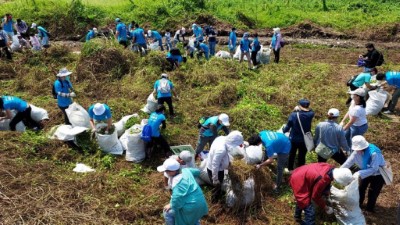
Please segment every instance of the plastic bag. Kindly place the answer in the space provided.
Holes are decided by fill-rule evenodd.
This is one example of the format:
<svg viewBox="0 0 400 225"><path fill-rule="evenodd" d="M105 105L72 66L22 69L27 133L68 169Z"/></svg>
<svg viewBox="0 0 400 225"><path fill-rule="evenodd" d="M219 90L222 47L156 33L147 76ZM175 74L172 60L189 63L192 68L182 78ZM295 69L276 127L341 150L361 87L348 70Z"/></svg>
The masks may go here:
<svg viewBox="0 0 400 225"><path fill-rule="evenodd" d="M65 110L67 115L70 122L73 127L77 126L78 127L85 127L90 128L90 118L88 112L81 106L78 103L74 102Z"/></svg>

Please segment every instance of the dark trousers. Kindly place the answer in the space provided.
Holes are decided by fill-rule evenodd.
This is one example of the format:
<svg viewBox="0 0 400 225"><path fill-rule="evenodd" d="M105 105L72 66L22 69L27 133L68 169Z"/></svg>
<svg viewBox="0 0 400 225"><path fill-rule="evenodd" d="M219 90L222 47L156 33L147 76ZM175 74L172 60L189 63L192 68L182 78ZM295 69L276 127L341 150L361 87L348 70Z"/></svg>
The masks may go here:
<svg viewBox="0 0 400 225"><path fill-rule="evenodd" d="M257 58L256 60L258 51L252 51L251 54L251 59L254 67L255 66L259 63L257 63Z"/></svg>
<svg viewBox="0 0 400 225"><path fill-rule="evenodd" d="M368 211L374 211L377 199L385 182L382 176L383 175L378 175L374 176L370 176L361 180L361 182L359 188L360 200L359 198L360 207L361 207L364 201L367 188L368 188L368 199L366 209Z"/></svg>
<svg viewBox="0 0 400 225"><path fill-rule="evenodd" d="M214 203L218 202L218 200L222 198L223 193L222 189L222 185L224 178L224 171L219 171L218 174L218 179L220 183L220 185L214 186L213 190L212 191L212 203ZM207 172L210 180L211 182L213 181L212 176L212 171L207 168Z"/></svg>
<svg viewBox="0 0 400 225"><path fill-rule="evenodd" d="M274 62L277 63L279 63L280 57L280 48L277 50L273 49L275 50L273 50L275 58L274 57Z"/></svg>
<svg viewBox="0 0 400 225"><path fill-rule="evenodd" d="M297 166L298 167L299 167L305 164L305 159L307 151L307 150L306 146L304 142L291 142L291 150L290 150L288 166L288 170L293 170L294 168L294 162L296 157L297 151L298 149Z"/></svg>
<svg viewBox="0 0 400 225"><path fill-rule="evenodd" d="M126 48L128 47L128 44L126 40L123 40L119 41L119 44L123 45L125 49Z"/></svg>
<svg viewBox="0 0 400 225"><path fill-rule="evenodd" d="M65 110L69 107L67 106L68 107L63 107L59 106L59 107L62 112L64 116L64 123L67 125L71 125L71 124Z"/></svg>
<svg viewBox="0 0 400 225"><path fill-rule="evenodd" d="M19 122L24 121L26 124L30 124L31 126L40 128L40 124L35 121L31 118L31 107L29 106L26 110L21 112L17 112L17 113L13 119L11 120L9 125L11 131L15 131L16 130L16 126Z"/></svg>
<svg viewBox="0 0 400 225"><path fill-rule="evenodd" d="M168 105L169 111L169 113L172 117L174 115L174 111L172 103L172 97L161 97L157 99L158 103L159 104L163 105L165 101Z"/></svg>
<svg viewBox="0 0 400 225"><path fill-rule="evenodd" d="M359 88L354 85L352 83L349 87L351 91L353 91ZM351 96L349 96L346 102L346 105L349 105L352 100Z"/></svg>
<svg viewBox="0 0 400 225"><path fill-rule="evenodd" d="M340 150L339 151L334 154L333 154L331 158L341 165L347 160L347 158L344 153ZM318 162L327 162L327 159L325 159L322 157L318 155Z"/></svg>
<svg viewBox="0 0 400 225"><path fill-rule="evenodd" d="M5 45L5 41L0 41L0 59L4 53L1 52L5 52L7 59L11 59L10 60L12 59L12 56L6 44Z"/></svg>
<svg viewBox="0 0 400 225"><path fill-rule="evenodd" d="M160 137L152 137L152 141L151 142L147 144L146 149L146 156L147 158L151 158L152 152L154 147L159 146L165 155L166 155L171 151L168 143L162 135L158 136Z"/></svg>

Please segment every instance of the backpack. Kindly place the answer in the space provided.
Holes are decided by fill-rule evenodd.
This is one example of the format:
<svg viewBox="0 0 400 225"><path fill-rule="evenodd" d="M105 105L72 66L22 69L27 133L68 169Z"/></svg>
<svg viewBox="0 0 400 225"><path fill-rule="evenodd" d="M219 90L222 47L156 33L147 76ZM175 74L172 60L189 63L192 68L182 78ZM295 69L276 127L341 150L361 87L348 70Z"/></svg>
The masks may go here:
<svg viewBox="0 0 400 225"><path fill-rule="evenodd" d="M146 124L143 128L141 135L141 139L145 142L151 142L152 138L152 129L150 125L148 124Z"/></svg>
<svg viewBox="0 0 400 225"><path fill-rule="evenodd" d="M352 77L347 81L346 85L348 86L352 86L353 81L354 82L358 75L356 75Z"/></svg>
<svg viewBox="0 0 400 225"><path fill-rule="evenodd" d="M159 83L158 90L159 91L164 94L170 93L171 88L169 82L169 80L165 79L161 79Z"/></svg>
<svg viewBox="0 0 400 225"><path fill-rule="evenodd" d="M204 116L199 119L197 127L200 129L208 118L211 118L208 116Z"/></svg>
<svg viewBox="0 0 400 225"><path fill-rule="evenodd" d="M52 86L52 94L54 99L57 99L57 95L58 95L55 89L55 81ZM61 83L61 87L64 88L63 82L59 79L56 79ZM68 88L71 88L69 84L69 82L67 82L68 84Z"/></svg>
<svg viewBox="0 0 400 225"><path fill-rule="evenodd" d="M379 57L376 63L376 66L381 66L384 62L384 57L382 53L378 51L377 51L379 55Z"/></svg>

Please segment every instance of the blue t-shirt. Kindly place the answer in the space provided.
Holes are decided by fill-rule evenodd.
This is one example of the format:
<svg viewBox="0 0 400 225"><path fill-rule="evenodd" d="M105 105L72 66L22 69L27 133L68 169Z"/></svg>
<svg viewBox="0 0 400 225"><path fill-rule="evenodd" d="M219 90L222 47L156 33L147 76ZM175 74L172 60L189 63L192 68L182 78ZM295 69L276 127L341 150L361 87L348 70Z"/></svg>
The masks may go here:
<svg viewBox="0 0 400 225"><path fill-rule="evenodd" d="M144 35L144 30L141 28L136 28L133 32L132 37L136 38L135 39L135 43L140 44L146 44L146 41Z"/></svg>
<svg viewBox="0 0 400 225"><path fill-rule="evenodd" d="M57 94L57 97L58 106L63 107L68 107L71 103L72 105L72 99L69 97L63 97L59 95L58 94L59 92L68 94L69 92L70 94L70 89L72 89L72 85L70 81L66 80L62 81L58 79L54 82L54 87Z"/></svg>
<svg viewBox="0 0 400 225"><path fill-rule="evenodd" d="M261 45L260 44L258 38L254 38L252 48L252 52L257 52L258 51L257 47Z"/></svg>
<svg viewBox="0 0 400 225"><path fill-rule="evenodd" d="M230 42L232 42L233 49L234 48L236 48L236 43L237 39L236 34L235 32L230 32L228 45L230 45Z"/></svg>
<svg viewBox="0 0 400 225"><path fill-rule="evenodd" d="M118 41L126 41L127 39L127 29L125 24L121 22L119 22L116 27L116 31L119 33L118 36Z"/></svg>
<svg viewBox="0 0 400 225"><path fill-rule="evenodd" d="M157 98L167 97L171 97L172 96L171 92L174 87L173 83L169 80L165 78L163 78L161 79L156 81L154 85L154 89L157 90ZM167 93L162 93L160 89L160 84L161 80L167 80L170 88L170 91Z"/></svg>
<svg viewBox="0 0 400 225"><path fill-rule="evenodd" d="M194 34L196 38L196 41L203 41L204 39L203 32L202 28L197 26L197 28L193 30Z"/></svg>
<svg viewBox="0 0 400 225"><path fill-rule="evenodd" d="M156 31L151 31L152 34L151 37L157 40L158 40L162 39L162 36Z"/></svg>
<svg viewBox="0 0 400 225"><path fill-rule="evenodd" d="M178 61L176 62L180 63L184 60L183 59L181 55L173 55L169 52L168 51L166 58L168 59L172 59L174 61Z"/></svg>
<svg viewBox="0 0 400 225"><path fill-rule="evenodd" d="M48 37L48 31L44 28L40 26L37 27L39 36L40 37L45 38L43 37Z"/></svg>
<svg viewBox="0 0 400 225"><path fill-rule="evenodd" d="M2 96L3 104L3 109L6 110L17 110L18 112L22 112L26 110L28 106L27 102L26 102L21 99L17 97L11 96Z"/></svg>
<svg viewBox="0 0 400 225"><path fill-rule="evenodd" d="M250 41L251 40L242 38L240 44L240 48L242 53L245 52L249 52L250 45Z"/></svg>
<svg viewBox="0 0 400 225"><path fill-rule="evenodd" d="M266 130L265 131L261 131L259 135L262 141L263 146L266 148L266 153L268 157L272 157L274 153L281 154L287 154L290 152L291 146L290 140L282 133L274 132Z"/></svg>
<svg viewBox="0 0 400 225"><path fill-rule="evenodd" d="M4 31L9 32L13 32L13 24L16 23L12 20L8 21L8 22L4 24L3 29ZM5 21L3 17L2 22L3 23Z"/></svg>
<svg viewBox="0 0 400 225"><path fill-rule="evenodd" d="M371 78L371 74L368 72L364 73L360 73L353 82L352 84L357 87L360 87L366 83L370 83Z"/></svg>
<svg viewBox="0 0 400 225"><path fill-rule="evenodd" d="M86 41L90 41L89 40L94 38L95 36L95 32L92 30L91 30L87 33L86 37Z"/></svg>
<svg viewBox="0 0 400 225"><path fill-rule="evenodd" d="M148 124L151 126L152 130L152 137L159 137L160 135L160 126L162 123L162 122L166 120L166 119L165 115L161 113L153 112L150 116L148 120Z"/></svg>
<svg viewBox="0 0 400 225"><path fill-rule="evenodd" d="M386 73L386 80L389 85L396 86L394 87L400 88L400 72L397 72L389 71L387 72Z"/></svg>
<svg viewBox="0 0 400 225"><path fill-rule="evenodd" d="M203 129L208 127L212 124L217 127L217 131L221 130L223 126L222 124L218 124L218 116L214 116L209 118L202 124L201 132L202 130L202 135L206 137L210 137L214 136L214 135L211 129Z"/></svg>
<svg viewBox="0 0 400 225"><path fill-rule="evenodd" d="M95 120L98 121L105 121L111 118L112 118L111 110L110 109L108 105L104 104L105 108L105 112L101 115L95 115L93 111L94 105L95 104L91 105L88 111L89 115L90 118Z"/></svg>

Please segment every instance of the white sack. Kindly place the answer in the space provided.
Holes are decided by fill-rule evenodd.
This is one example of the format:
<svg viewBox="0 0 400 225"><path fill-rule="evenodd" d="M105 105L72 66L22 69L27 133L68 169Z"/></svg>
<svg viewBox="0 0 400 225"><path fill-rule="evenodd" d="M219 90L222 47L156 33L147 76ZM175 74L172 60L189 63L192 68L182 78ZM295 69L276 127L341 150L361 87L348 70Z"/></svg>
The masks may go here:
<svg viewBox="0 0 400 225"><path fill-rule="evenodd" d="M215 56L219 58L230 59L231 57L229 52L225 51L218 51Z"/></svg>
<svg viewBox="0 0 400 225"><path fill-rule="evenodd" d="M369 98L366 103L366 114L369 115L376 115L381 111L384 106L387 96L385 93L374 90L375 91L370 91L368 92Z"/></svg>
<svg viewBox="0 0 400 225"><path fill-rule="evenodd" d="M136 163L141 162L145 159L145 144L143 140L141 138L142 126L138 125L134 125L134 126L125 131L127 142L126 149L127 147L126 154L126 159L127 161L131 161Z"/></svg>
<svg viewBox="0 0 400 225"><path fill-rule="evenodd" d="M241 45L237 46L235 53L233 57L235 59L241 60L240 59L241 55L241 51L240 46ZM246 62L248 60L247 57L248 56L244 56L243 60L244 59Z"/></svg>
<svg viewBox="0 0 400 225"><path fill-rule="evenodd" d="M86 165L81 163L77 163L75 168L73 170L74 172L83 173L90 172L94 172L95 170L90 167Z"/></svg>
<svg viewBox="0 0 400 225"><path fill-rule="evenodd" d="M42 120L47 119L49 119L48 112L44 109L39 107L33 106L35 105L30 104L31 110L31 117L34 121L39 122Z"/></svg>
<svg viewBox="0 0 400 225"><path fill-rule="evenodd" d="M244 159L246 162L246 164L253 165L261 163L263 160L263 152L262 145L257 145L259 146L249 146L246 148L245 149L245 155Z"/></svg>
<svg viewBox="0 0 400 225"><path fill-rule="evenodd" d="M244 157L245 155L244 149L242 147L236 146L238 147L229 148L229 155L233 157Z"/></svg>
<svg viewBox="0 0 400 225"><path fill-rule="evenodd" d="M53 139L57 139L63 141L70 141L75 140L75 136L89 129L85 127L73 127L70 125L59 125L54 133L50 138Z"/></svg>
<svg viewBox="0 0 400 225"><path fill-rule="evenodd" d="M131 115L125 116L119 121L115 123L114 124L115 128L117 131L117 133L118 137L119 137L124 134L125 130L125 125L128 120L132 117L138 117L138 113L137 115L136 113Z"/></svg>
<svg viewBox="0 0 400 225"><path fill-rule="evenodd" d="M11 119L6 119L1 121L0 122L0 131L5 131L10 130L9 123L10 125ZM20 132L24 132L26 129L26 127L22 121L20 121L16 126L16 131ZM13 119L17 113L13 110L11 110L12 116Z"/></svg>
<svg viewBox="0 0 400 225"><path fill-rule="evenodd" d="M331 196L331 201L333 202L333 206L334 214L339 224L345 225L365 225L366 223L364 216L359 206L359 188L358 179L355 179L347 186L342 190L332 186L330 190Z"/></svg>
<svg viewBox="0 0 400 225"><path fill-rule="evenodd" d="M121 143L118 139L117 132L115 129L114 132L111 134L102 134L96 133L98 144L99 146L104 152L116 155L122 155L123 151L123 149ZM106 126L108 126L105 124L97 124L96 126L96 130L101 127Z"/></svg>
<svg viewBox="0 0 400 225"><path fill-rule="evenodd" d="M260 51L258 53L258 60L256 60L262 64L268 64L270 61L271 49L267 47L266 48L262 47Z"/></svg>
<svg viewBox="0 0 400 225"><path fill-rule="evenodd" d="M226 202L227 206L231 208L232 207L236 204L240 204L238 205L244 207L251 205L254 201L255 197L255 193L254 188L255 183L253 178L250 178L243 182L243 191L242 195L243 197L242 199L238 199L232 190L229 191L226 197Z"/></svg>
<svg viewBox="0 0 400 225"><path fill-rule="evenodd" d="M159 45L158 41L154 42L153 42L148 45L148 49L156 51L159 50Z"/></svg>
<svg viewBox="0 0 400 225"><path fill-rule="evenodd" d="M158 103L156 99L155 98L152 93L151 93L147 99L147 103L144 108L140 109L144 112L150 114L156 110L158 105Z"/></svg>
<svg viewBox="0 0 400 225"><path fill-rule="evenodd" d="M80 127L85 127L90 128L90 118L88 112L81 106L78 103L74 102L66 109L66 113L70 122L73 127L77 126Z"/></svg>

